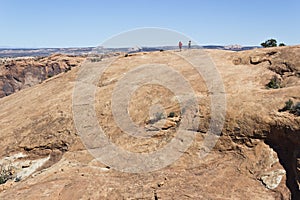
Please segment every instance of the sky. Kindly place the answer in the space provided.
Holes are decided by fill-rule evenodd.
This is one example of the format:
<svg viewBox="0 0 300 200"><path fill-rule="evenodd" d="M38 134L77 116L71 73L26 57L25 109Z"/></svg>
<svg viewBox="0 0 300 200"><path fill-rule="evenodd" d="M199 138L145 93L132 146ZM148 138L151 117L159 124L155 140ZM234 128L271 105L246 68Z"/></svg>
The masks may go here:
<svg viewBox="0 0 300 200"><path fill-rule="evenodd" d="M36 48L41 47L78 47L97 46L117 35L128 31L140 29L144 27L155 27L160 29L176 31L201 45L228 45L235 44L256 46L267 39L274 38L279 42L283 42L288 45L300 44L300 0L294 0L222 0L125 0L51 0L47 1L35 0L0 0L0 47ZM149 33L145 38L153 34Z"/></svg>

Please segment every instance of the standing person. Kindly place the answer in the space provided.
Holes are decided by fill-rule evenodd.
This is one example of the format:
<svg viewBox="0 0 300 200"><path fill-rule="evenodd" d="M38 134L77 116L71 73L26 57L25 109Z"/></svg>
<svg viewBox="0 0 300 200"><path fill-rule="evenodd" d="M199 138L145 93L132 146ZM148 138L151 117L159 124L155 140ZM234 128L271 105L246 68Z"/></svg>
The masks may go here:
<svg viewBox="0 0 300 200"><path fill-rule="evenodd" d="M189 50L191 47L191 40L189 40L188 45Z"/></svg>
<svg viewBox="0 0 300 200"><path fill-rule="evenodd" d="M178 46L179 44L179 48L181 52L182 46L182 42L180 40Z"/></svg>

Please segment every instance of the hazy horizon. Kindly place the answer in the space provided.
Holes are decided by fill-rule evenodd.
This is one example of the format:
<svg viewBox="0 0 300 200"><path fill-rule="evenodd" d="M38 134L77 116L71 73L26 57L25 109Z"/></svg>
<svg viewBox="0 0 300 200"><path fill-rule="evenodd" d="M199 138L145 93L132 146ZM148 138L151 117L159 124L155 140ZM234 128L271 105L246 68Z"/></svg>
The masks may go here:
<svg viewBox="0 0 300 200"><path fill-rule="evenodd" d="M70 49L75 48L73 49L80 48L93 48L102 47L100 46L75 46L57 47L24 47L4 46L0 46L0 49L61 49ZM116 49L120 48L125 48L142 47L148 48L165 47L176 47L179 45L165 45L147 46L139 46L135 45L137 46L129 46L111 47L103 47L108 49L111 48L115 48ZM201 47L210 46L221 46L223 47L235 45L239 45L240 44L230 44L226 45L216 44L208 44L200 45L202 44L197 44L193 46L197 46ZM260 45L241 45L243 47L260 47ZM187 46L187 44L183 44L183 46ZM290 45L293 46L295 45Z"/></svg>

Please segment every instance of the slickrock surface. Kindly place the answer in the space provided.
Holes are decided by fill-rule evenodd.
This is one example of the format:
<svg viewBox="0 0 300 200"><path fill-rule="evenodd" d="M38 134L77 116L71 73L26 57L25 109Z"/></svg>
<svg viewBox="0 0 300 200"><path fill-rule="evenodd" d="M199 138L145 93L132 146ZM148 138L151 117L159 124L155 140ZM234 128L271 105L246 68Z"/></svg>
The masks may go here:
<svg viewBox="0 0 300 200"><path fill-rule="evenodd" d="M112 58L92 63L87 61L85 65L60 74L48 80L0 99L0 134L1 138L0 155L0 164L11 168L13 178L0 186L0 199L210 199L295 199L299 198L300 164L300 117L292 113L278 111L285 106L285 102L290 99L295 103L300 101L300 46L295 46L236 52L217 50L205 50L215 64L224 84L226 99L226 111L225 122L220 138L211 152L205 158L199 158L199 153L203 147L202 143L207 133L211 117L210 92L204 80L184 58L190 55L202 56L203 52L196 50L178 52L170 51L132 54L125 57L121 55L107 68L96 83L95 104L96 114L99 124L113 143L129 151L143 153L154 151L169 143L174 136L182 120L179 104L171 91L159 85L145 85L134 91L128 107L131 119L152 136L145 138L136 138L126 135L118 126L111 111L111 98L115 87L125 74L136 66L147 64L165 64L174 68L187 80L195 92L199 107L199 114L194 118L201 122L189 132L195 135L194 141L178 160L168 166L153 172L141 173L128 173L119 171L96 160L84 146L75 127L73 116L72 96L77 76L84 67L96 67ZM151 105L158 103L163 106L165 111L161 116L149 116ZM267 89L266 86L275 75L280 80L282 86L278 89ZM22 84L26 78L20 78L17 73L15 73ZM161 77L170 79L167 74L161 74ZM39 76L35 78L40 81L45 80ZM80 62L73 60L75 66Z"/></svg>

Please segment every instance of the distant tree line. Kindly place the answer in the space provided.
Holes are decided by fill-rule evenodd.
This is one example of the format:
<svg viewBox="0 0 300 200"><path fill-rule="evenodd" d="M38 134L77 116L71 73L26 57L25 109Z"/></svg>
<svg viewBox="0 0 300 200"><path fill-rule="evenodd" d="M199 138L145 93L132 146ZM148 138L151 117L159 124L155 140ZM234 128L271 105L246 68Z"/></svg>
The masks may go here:
<svg viewBox="0 0 300 200"><path fill-rule="evenodd" d="M275 39L270 39L266 40L266 41L261 43L261 46L265 48L272 47L277 47L277 40ZM279 46L287 46L283 43L279 43L278 47Z"/></svg>

